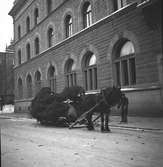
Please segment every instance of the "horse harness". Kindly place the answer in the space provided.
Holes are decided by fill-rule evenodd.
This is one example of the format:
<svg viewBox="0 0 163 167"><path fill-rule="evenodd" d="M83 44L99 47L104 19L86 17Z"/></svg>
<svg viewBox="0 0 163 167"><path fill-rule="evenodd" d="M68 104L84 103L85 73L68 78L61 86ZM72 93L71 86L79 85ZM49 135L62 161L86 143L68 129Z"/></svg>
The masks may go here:
<svg viewBox="0 0 163 167"><path fill-rule="evenodd" d="M106 99L106 96L104 90L106 89L102 89L101 91L102 95L102 100L104 101L105 105L109 107L110 109L111 106ZM113 89L112 89L109 95L110 97L113 93Z"/></svg>

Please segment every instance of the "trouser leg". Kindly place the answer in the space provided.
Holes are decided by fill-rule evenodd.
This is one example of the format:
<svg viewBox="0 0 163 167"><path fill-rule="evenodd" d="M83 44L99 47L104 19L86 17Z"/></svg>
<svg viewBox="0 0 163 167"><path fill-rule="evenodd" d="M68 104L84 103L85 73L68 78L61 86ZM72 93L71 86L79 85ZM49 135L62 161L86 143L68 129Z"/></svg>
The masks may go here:
<svg viewBox="0 0 163 167"><path fill-rule="evenodd" d="M124 109L124 122L125 122L129 121L127 120L128 110L128 106L125 106Z"/></svg>
<svg viewBox="0 0 163 167"><path fill-rule="evenodd" d="M120 121L124 122L125 118L125 110L123 105L122 108L122 120Z"/></svg>

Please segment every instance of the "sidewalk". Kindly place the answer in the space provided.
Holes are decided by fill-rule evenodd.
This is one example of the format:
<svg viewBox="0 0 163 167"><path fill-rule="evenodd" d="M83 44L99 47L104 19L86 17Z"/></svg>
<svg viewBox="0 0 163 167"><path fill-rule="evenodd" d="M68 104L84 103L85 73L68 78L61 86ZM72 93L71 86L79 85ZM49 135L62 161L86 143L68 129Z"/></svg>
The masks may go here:
<svg viewBox="0 0 163 167"><path fill-rule="evenodd" d="M120 123L120 121L121 117L119 116L111 116L110 119L110 124L112 127L116 127L127 128L134 129L151 130L161 130L162 132L163 128L163 117L139 117L135 116L131 117L132 116L128 117L128 123Z"/></svg>
<svg viewBox="0 0 163 167"><path fill-rule="evenodd" d="M17 119L22 118L27 118L31 119L31 117L29 113L16 113L12 112L14 113L0 113L0 119L6 119L19 118Z"/></svg>
<svg viewBox="0 0 163 167"><path fill-rule="evenodd" d="M111 127L122 128L130 129L143 130L148 130L163 131L163 117L140 117L132 116L134 117L129 116L128 119L128 123L120 123L121 116L111 116L110 119L110 123L109 123ZM27 113L4 113L0 114L0 119L8 119L15 118L19 119L24 118L31 119L31 116ZM97 124L99 124L98 122Z"/></svg>

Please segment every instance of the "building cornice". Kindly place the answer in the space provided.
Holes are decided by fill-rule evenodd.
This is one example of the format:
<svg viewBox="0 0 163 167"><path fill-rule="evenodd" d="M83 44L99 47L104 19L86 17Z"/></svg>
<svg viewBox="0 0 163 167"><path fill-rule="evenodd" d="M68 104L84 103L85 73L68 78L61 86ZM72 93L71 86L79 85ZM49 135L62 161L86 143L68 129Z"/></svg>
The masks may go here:
<svg viewBox="0 0 163 167"><path fill-rule="evenodd" d="M13 7L8 14L13 17L14 16L15 16L20 9L25 5L28 0L19 0L19 1L15 3Z"/></svg>
<svg viewBox="0 0 163 167"><path fill-rule="evenodd" d="M30 29L30 31L22 36L21 37L21 38L15 41L14 45L15 45L20 42L22 41L20 40L22 40L27 36L30 34L36 29L45 21L51 16L55 13L53 12L55 12L64 5L67 1L68 0L65 0L53 10L39 22L37 25ZM30 7L34 2L33 0L32 2L24 11L24 12L29 9L27 8L31 8ZM20 17L22 16L19 16L15 21Z"/></svg>

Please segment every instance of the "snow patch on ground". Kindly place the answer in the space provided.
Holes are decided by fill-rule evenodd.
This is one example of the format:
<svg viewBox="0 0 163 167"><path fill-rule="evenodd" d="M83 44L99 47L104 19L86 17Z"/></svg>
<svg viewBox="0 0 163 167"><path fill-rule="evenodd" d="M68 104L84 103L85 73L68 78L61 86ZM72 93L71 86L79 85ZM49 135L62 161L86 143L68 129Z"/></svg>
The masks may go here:
<svg viewBox="0 0 163 167"><path fill-rule="evenodd" d="M14 113L14 105L4 105L2 110L0 110L0 114L7 113Z"/></svg>

